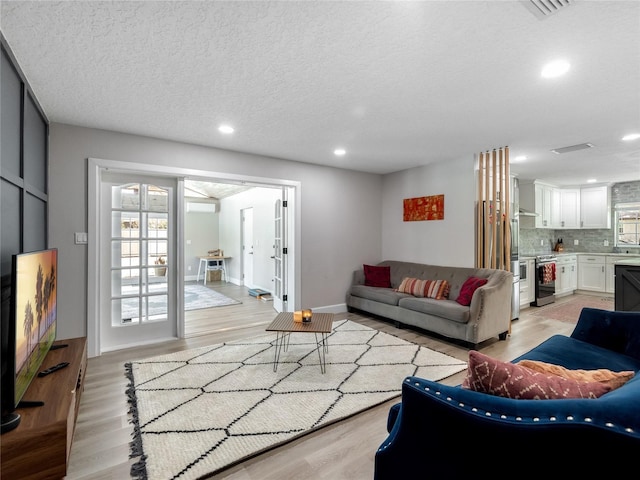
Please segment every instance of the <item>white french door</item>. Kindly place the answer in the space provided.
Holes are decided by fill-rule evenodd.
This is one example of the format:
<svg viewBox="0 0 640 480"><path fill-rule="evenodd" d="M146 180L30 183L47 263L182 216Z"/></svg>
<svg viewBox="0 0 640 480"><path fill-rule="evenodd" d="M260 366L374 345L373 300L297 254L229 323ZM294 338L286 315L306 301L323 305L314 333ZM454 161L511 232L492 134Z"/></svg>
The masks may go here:
<svg viewBox="0 0 640 480"><path fill-rule="evenodd" d="M287 311L286 264L287 241L286 232L287 220L285 207L287 204L287 189L283 187L282 191L283 198L275 200L274 211L274 275L273 280L274 284L273 299L273 304L275 311L280 312Z"/></svg>
<svg viewBox="0 0 640 480"><path fill-rule="evenodd" d="M100 350L104 352L140 344L151 343L177 337L175 270L176 181L172 179L110 173L103 173L101 187L101 198L100 241L101 245L99 262L100 296Z"/></svg>
<svg viewBox="0 0 640 480"><path fill-rule="evenodd" d="M253 212L253 208L245 208L240 211L241 219L241 226L242 272L242 284L249 288L254 288L254 234L253 229L254 223Z"/></svg>

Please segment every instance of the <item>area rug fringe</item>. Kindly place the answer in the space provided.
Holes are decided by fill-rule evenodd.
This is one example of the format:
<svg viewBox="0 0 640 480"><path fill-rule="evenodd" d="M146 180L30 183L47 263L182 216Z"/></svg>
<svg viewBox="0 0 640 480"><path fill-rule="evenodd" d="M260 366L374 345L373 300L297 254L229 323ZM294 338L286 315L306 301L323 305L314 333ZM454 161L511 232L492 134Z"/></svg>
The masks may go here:
<svg viewBox="0 0 640 480"><path fill-rule="evenodd" d="M133 439L130 443L130 453L129 458L135 458L139 457L139 460L131 466L130 474L133 479L140 480L147 480L146 461L146 456L143 452L141 432L139 422L137 400L135 392L135 386L132 365L131 363L125 363L125 375L129 382L125 391L127 397L127 401L130 406L128 412L130 418L129 422L133 425L134 429L132 435Z"/></svg>

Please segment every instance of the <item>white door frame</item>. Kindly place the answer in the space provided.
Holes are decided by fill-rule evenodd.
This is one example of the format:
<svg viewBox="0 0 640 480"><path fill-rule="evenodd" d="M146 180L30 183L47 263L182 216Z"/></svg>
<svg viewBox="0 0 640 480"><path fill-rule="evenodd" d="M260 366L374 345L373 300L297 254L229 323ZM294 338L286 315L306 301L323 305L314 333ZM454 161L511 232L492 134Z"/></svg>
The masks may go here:
<svg viewBox="0 0 640 480"><path fill-rule="evenodd" d="M253 207L249 207L240 209L241 220L240 221L241 228L240 237L241 243L240 247L241 255L241 284L249 288L254 288L253 274L254 270L253 257L254 248L253 247L254 240L253 225ZM249 241L251 243L250 252L245 251ZM249 214L250 226L247 228L247 214ZM247 238L249 232L251 238ZM251 273L249 277L247 277L247 273Z"/></svg>
<svg viewBox="0 0 640 480"><path fill-rule="evenodd" d="M288 263L290 284L288 291L289 305L299 309L301 286L301 201L301 183L297 181L216 172L140 163L93 158L88 158L88 197L87 201L88 225L87 266L87 337L88 357L100 356L99 301L100 281L99 277L100 225L99 221L101 172L106 169L122 173L133 173L154 176L171 176L177 178L177 209L176 272L184 272L184 177L199 177L211 181L225 181L238 182L249 185L289 187L293 194L288 201L297 207L290 212L289 238L294 247ZM178 292L177 299L177 329L179 338L184 338L184 275L177 275L175 284Z"/></svg>

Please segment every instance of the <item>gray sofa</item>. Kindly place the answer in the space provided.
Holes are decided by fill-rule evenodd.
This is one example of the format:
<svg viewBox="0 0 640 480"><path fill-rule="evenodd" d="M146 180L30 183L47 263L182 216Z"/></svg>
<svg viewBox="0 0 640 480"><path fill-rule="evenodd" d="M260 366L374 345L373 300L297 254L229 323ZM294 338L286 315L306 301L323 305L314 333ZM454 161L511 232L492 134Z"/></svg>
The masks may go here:
<svg viewBox="0 0 640 480"><path fill-rule="evenodd" d="M352 284L347 295L347 306L349 311L358 310L393 320L401 326L407 325L416 327L461 341L474 347L478 344L496 336L504 340L509 330L511 318L511 301L513 278L512 273L503 270L456 267L422 264L398 261L384 261L377 265L390 267L391 288L365 286L364 270L355 270ZM450 285L449 298L440 300L418 297L395 291L405 277L434 280L447 280ZM486 284L475 291L469 306L461 305L456 301L463 283L471 276L489 279Z"/></svg>

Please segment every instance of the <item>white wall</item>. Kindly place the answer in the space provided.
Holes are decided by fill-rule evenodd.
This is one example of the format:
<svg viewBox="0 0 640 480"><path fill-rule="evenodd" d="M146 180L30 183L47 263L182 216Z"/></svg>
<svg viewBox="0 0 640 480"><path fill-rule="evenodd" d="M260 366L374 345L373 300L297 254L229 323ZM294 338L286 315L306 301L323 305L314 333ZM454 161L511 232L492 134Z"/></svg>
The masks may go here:
<svg viewBox="0 0 640 480"><path fill-rule="evenodd" d="M220 224L220 244L227 256L232 256L231 260L226 262L228 276L235 282L240 284L242 271L241 270L241 209L253 208L254 261L253 266L253 282L252 287L261 288L269 291L273 291L273 272L274 260L270 258L273 254L274 230L274 202L282 196L281 190L272 188L255 188L236 195L221 199Z"/></svg>
<svg viewBox="0 0 640 480"><path fill-rule="evenodd" d="M207 254L208 251L219 248L219 212L212 213L188 212L185 204L184 236L185 240L184 249L184 255L186 272L184 272L185 280L195 280L198 272L199 264L199 257Z"/></svg>
<svg viewBox="0 0 640 480"><path fill-rule="evenodd" d="M437 163L387 175L383 178L382 213L382 256L384 260L398 260L441 265L468 267L474 267L474 241L475 161L471 155L471 158ZM403 199L443 194L445 211L443 220L403 222Z"/></svg>
<svg viewBox="0 0 640 480"><path fill-rule="evenodd" d="M87 246L73 244L73 233L87 231L87 158L94 158L169 166L271 179L276 178L300 182L301 186L301 269L302 276L301 301L304 307L314 308L343 304L353 271L363 263L381 260L381 206L382 176L319 166L133 135L55 123L50 126L49 220L49 246L58 248L59 258L58 338L63 339L87 335Z"/></svg>

